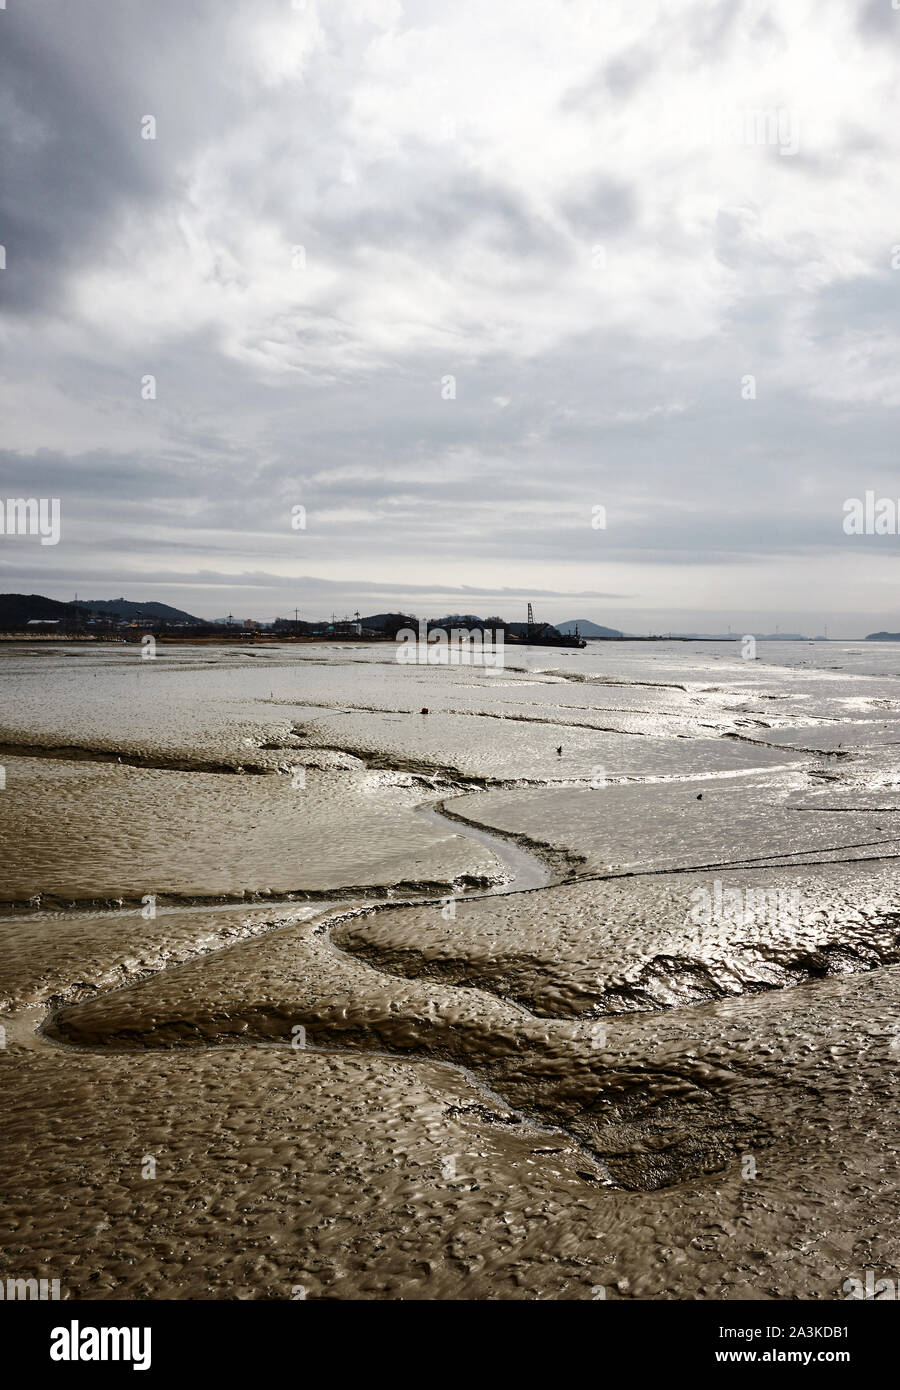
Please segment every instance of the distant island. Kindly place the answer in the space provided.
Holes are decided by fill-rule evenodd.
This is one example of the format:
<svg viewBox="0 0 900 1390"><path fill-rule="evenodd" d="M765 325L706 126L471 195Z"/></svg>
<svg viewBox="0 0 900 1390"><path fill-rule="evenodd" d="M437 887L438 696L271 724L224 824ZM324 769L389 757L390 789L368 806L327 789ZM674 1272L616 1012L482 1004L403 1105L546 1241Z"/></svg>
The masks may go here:
<svg viewBox="0 0 900 1390"><path fill-rule="evenodd" d="M624 636L623 632L616 629L602 626L585 619L577 619L564 622L555 625L558 631L565 634L577 634L585 638L620 638Z"/></svg>
<svg viewBox="0 0 900 1390"><path fill-rule="evenodd" d="M900 641L900 633L894 633L883 631L866 635L865 641Z"/></svg>

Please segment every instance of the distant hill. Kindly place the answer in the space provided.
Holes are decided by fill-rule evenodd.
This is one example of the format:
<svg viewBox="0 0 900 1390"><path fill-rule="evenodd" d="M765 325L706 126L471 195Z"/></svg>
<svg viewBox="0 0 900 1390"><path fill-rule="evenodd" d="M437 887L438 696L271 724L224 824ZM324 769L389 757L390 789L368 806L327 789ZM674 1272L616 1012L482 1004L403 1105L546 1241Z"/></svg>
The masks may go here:
<svg viewBox="0 0 900 1390"><path fill-rule="evenodd" d="M866 635L865 641L900 641L900 633L892 633L884 631Z"/></svg>
<svg viewBox="0 0 900 1390"><path fill-rule="evenodd" d="M623 633L618 630L595 624L589 620L578 619L555 624L558 631L564 634L572 634L577 625L581 637L622 637Z"/></svg>
<svg viewBox="0 0 900 1390"><path fill-rule="evenodd" d="M117 599L101 600L78 600L77 607L82 610L92 611L98 614L118 616L127 619L141 617L151 617L168 622L185 622L201 626L205 621L191 614L165 604L153 601L141 602L130 601L121 597Z"/></svg>
<svg viewBox="0 0 900 1390"><path fill-rule="evenodd" d="M393 612L395 613L382 613L360 618L361 625L364 629L394 635L400 630L409 627L416 629L418 620L413 616Z"/></svg>
<svg viewBox="0 0 900 1390"><path fill-rule="evenodd" d="M154 602L138 603L121 598L109 600L80 600L76 603L59 601L41 595L3 594L0 598L0 631L25 631L31 621L45 621L58 623L60 632L86 630L91 614L106 618L129 620L140 617L173 623L177 622L203 626L205 621L165 604Z"/></svg>
<svg viewBox="0 0 900 1390"><path fill-rule="evenodd" d="M57 621L62 629L73 629L81 616L72 604L51 599L40 595L2 594L0 598L0 631L10 632L24 630L29 622L34 620Z"/></svg>

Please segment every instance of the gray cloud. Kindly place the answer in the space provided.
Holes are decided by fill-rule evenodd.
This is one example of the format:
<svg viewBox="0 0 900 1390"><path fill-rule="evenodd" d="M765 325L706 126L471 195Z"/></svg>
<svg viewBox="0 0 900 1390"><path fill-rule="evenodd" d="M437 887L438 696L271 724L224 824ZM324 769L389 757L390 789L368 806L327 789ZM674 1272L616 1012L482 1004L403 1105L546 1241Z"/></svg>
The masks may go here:
<svg viewBox="0 0 900 1390"><path fill-rule="evenodd" d="M826 5L816 28L846 60L847 90L808 75L805 17L730 3L644 18L626 4L597 18L597 43L585 42L586 11L561 12L551 44L527 11L434 5L261 3L48 1L2 13L6 173L0 207L10 328L0 493L62 497L65 529L60 547L36 552L19 538L0 538L3 587L159 589L210 616L246 596L265 618L289 592L327 603L331 594L442 604L445 596L528 597L597 604L587 615L627 628L629 611L831 605L875 612L884 592L885 537L844 537L841 502L867 488L898 496L895 241L895 143L887 100L898 62L882 44L871 82L861 57L892 14L887 3L852 16ZM795 77L802 97L800 154L741 144L720 116L792 102ZM157 115L158 140L139 139L143 114ZM290 508L308 507L307 532L290 530ZM596 505L608 510L605 532L590 525ZM156 377L156 399L141 399L146 374Z"/></svg>

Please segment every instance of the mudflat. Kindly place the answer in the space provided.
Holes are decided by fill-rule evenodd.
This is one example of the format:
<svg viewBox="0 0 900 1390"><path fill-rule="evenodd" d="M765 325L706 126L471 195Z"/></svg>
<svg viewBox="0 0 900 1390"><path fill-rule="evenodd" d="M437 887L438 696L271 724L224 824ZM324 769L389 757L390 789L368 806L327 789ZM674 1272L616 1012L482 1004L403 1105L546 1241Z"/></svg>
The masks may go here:
<svg viewBox="0 0 900 1390"><path fill-rule="evenodd" d="M858 644L772 644L744 662L739 644L591 643L583 653L517 649L504 670L399 664L390 645L162 649L154 662L124 648L11 646L1 649L4 875L0 890L0 1072L6 1128L0 1159L3 1270L60 1281L63 1298L330 1299L838 1299L869 1271L896 1278L898 1199L896 1077L900 1054L900 681L889 650Z"/></svg>

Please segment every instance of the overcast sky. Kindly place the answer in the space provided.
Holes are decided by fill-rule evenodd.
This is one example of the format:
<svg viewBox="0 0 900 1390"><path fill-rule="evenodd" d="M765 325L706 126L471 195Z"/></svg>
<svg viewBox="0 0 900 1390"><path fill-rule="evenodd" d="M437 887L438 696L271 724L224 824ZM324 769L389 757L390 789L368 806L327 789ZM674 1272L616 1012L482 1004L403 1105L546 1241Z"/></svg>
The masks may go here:
<svg viewBox="0 0 900 1390"><path fill-rule="evenodd" d="M896 535L844 535L844 501L867 491L898 499L900 222L900 12L887 0L791 0L791 4L572 0L309 0L10 0L0 14L3 294L0 496L60 497L63 535L55 547L26 536L0 536L0 590L162 600L207 617L406 609L523 615L529 597L541 618L586 617L630 630L796 627L852 635L900 622ZM306 507L306 529L292 529L293 507Z"/></svg>

